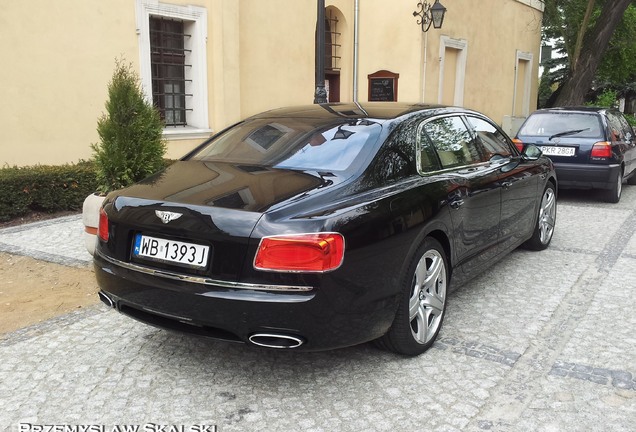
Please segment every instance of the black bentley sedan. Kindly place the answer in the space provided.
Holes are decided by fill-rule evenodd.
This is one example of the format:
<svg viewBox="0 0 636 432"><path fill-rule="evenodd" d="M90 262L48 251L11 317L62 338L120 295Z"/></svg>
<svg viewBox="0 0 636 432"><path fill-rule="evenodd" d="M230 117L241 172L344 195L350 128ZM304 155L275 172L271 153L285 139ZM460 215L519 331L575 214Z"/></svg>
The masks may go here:
<svg viewBox="0 0 636 432"><path fill-rule="evenodd" d="M448 293L522 244L537 251L549 246L555 227L557 181L552 163L532 144L520 152L496 124L476 111L439 106L373 103L321 105L274 110L250 118L224 130L163 171L131 187L111 193L102 205L94 263L102 301L126 315L159 327L265 347L310 350L330 349L376 340L381 347L406 355L419 355L432 345L442 326Z"/></svg>

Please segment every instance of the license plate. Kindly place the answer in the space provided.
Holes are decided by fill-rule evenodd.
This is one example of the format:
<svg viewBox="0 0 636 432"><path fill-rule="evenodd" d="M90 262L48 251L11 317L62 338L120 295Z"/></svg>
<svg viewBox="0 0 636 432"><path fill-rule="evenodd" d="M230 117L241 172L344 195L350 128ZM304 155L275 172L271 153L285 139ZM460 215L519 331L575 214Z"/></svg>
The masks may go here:
<svg viewBox="0 0 636 432"><path fill-rule="evenodd" d="M569 147L547 146L541 146L540 148L545 156L575 156L575 147Z"/></svg>
<svg viewBox="0 0 636 432"><path fill-rule="evenodd" d="M133 256L166 263L198 268L205 268L207 265L210 247L208 246L153 237L137 234L135 238L133 250Z"/></svg>

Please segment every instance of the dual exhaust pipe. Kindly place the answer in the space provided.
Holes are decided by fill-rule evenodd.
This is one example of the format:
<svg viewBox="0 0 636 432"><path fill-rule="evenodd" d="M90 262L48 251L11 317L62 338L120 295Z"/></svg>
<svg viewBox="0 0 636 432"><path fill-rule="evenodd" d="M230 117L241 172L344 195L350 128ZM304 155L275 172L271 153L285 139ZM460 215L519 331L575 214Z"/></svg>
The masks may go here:
<svg viewBox="0 0 636 432"><path fill-rule="evenodd" d="M101 291L98 294L99 298L103 303L112 308L115 308L115 305L112 299Z"/></svg>
<svg viewBox="0 0 636 432"><path fill-rule="evenodd" d="M301 337L283 334L269 333L255 333L248 337L249 342L257 346L276 349L289 349L298 348L306 342ZM114 301L107 295L100 291L98 295L101 301L110 308L115 308Z"/></svg>

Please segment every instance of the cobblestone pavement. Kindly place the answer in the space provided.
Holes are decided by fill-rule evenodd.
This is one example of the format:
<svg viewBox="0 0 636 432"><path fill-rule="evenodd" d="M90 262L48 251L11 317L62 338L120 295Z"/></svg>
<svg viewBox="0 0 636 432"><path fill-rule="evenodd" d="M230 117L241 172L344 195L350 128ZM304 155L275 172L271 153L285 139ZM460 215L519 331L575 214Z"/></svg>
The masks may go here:
<svg viewBox="0 0 636 432"><path fill-rule="evenodd" d="M557 230L550 249L539 253L518 250L487 272L450 296L444 329L433 349L418 358L405 358L378 350L370 344L323 353L276 352L182 336L145 326L100 305L9 334L0 340L0 428L17 431L19 423L45 424L102 425L112 431L115 425L152 425L153 431L164 425L216 425L218 431L571 431L636 431L636 187L625 186L623 200L614 206L580 194L563 195L559 201ZM28 254L69 265L89 265L81 243L81 219L73 217L0 231L0 251Z"/></svg>

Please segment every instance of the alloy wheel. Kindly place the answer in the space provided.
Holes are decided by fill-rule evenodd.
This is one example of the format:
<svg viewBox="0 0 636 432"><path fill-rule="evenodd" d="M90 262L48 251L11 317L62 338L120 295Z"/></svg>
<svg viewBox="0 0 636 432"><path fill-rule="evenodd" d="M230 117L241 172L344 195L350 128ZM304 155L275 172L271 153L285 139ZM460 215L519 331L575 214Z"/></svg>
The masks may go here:
<svg viewBox="0 0 636 432"><path fill-rule="evenodd" d="M539 226L540 240L542 244L547 244L550 240L553 234L555 225L556 215L556 197L553 188L547 188L543 195L539 216Z"/></svg>
<svg viewBox="0 0 636 432"><path fill-rule="evenodd" d="M426 344L434 338L442 322L446 297L447 286L445 262L438 250L431 249L424 253L417 265L413 280L413 286L409 302L409 318L412 336L420 344Z"/></svg>

